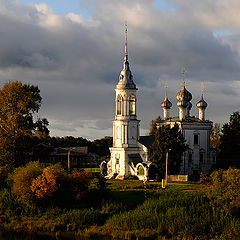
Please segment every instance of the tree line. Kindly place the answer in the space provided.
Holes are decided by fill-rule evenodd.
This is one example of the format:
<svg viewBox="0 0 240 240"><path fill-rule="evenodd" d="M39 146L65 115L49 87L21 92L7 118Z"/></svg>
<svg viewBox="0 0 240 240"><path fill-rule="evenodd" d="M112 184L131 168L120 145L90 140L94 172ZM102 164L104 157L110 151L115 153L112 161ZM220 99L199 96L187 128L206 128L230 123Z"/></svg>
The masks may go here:
<svg viewBox="0 0 240 240"><path fill-rule="evenodd" d="M10 171L19 166L26 164L31 157L35 148L38 144L43 143L50 147L54 147L87 146L89 151L98 154L103 158L109 155L109 147L112 146L112 137L106 137L92 141L79 137L76 138L71 136L63 137L52 137L49 135L48 122L47 118L39 118L37 115L41 107L42 99L38 86L28 84L24 84L18 81L6 83L0 91L0 166L6 166Z"/></svg>
<svg viewBox="0 0 240 240"><path fill-rule="evenodd" d="M49 124L46 118L39 118L37 114L41 106L42 100L38 86L28 84L24 84L18 81L6 83L0 91L0 166L6 166L10 169L26 164L28 160L33 153L34 147L41 143L51 147L70 147L87 146L89 151L95 153L99 154L102 160L109 157L109 149L112 145L112 137L107 136L103 138L91 141L81 137L74 137L70 136L62 137L50 137L48 127ZM240 146L240 116L239 112L234 112L230 117L229 123L224 124L221 130L219 124L214 124L211 133L211 144L217 148L219 161L218 162L220 167L239 166ZM169 163L173 172L178 168L181 154L186 150L185 142L177 125L172 128L166 126L156 129L156 122L161 119L159 115L151 124L150 134L155 134L155 141L150 149L151 153L151 161L158 162L161 168L164 168L163 160L168 150L172 149L171 154L177 158Z"/></svg>

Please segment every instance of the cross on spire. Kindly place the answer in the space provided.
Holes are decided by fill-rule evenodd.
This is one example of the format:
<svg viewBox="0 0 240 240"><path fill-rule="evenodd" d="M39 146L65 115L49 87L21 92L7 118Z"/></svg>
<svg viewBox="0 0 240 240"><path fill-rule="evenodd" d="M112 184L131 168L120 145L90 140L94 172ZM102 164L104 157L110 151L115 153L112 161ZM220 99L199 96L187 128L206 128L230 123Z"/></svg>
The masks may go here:
<svg viewBox="0 0 240 240"><path fill-rule="evenodd" d="M182 80L183 80L182 85L183 89L185 86L185 76L186 72L184 67L183 66L182 75Z"/></svg>
<svg viewBox="0 0 240 240"><path fill-rule="evenodd" d="M201 86L201 93L203 97L203 94L205 87L204 83L202 81Z"/></svg>
<svg viewBox="0 0 240 240"><path fill-rule="evenodd" d="M124 58L126 62L128 59L127 45L127 22L125 22L125 57Z"/></svg>
<svg viewBox="0 0 240 240"><path fill-rule="evenodd" d="M166 82L165 87L165 96L167 99L167 94L168 84Z"/></svg>

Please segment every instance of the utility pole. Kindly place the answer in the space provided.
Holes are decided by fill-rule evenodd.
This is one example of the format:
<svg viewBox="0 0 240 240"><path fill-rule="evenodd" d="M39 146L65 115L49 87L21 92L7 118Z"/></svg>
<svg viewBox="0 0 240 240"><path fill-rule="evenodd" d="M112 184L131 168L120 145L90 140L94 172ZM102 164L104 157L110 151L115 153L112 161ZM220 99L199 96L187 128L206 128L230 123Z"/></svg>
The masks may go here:
<svg viewBox="0 0 240 240"><path fill-rule="evenodd" d="M71 166L70 161L70 152L71 150L69 148L68 153L68 173L70 176L70 166L71 168L70 164Z"/></svg>
<svg viewBox="0 0 240 240"><path fill-rule="evenodd" d="M170 153L171 149L169 149L166 154L166 166L165 170L166 168L165 177L165 185L167 185L167 169L168 163L168 159L169 151Z"/></svg>
<svg viewBox="0 0 240 240"><path fill-rule="evenodd" d="M75 147L73 147L69 149L68 152L68 162L67 163L68 173L70 176L71 170L71 164L70 155L70 151L75 149Z"/></svg>

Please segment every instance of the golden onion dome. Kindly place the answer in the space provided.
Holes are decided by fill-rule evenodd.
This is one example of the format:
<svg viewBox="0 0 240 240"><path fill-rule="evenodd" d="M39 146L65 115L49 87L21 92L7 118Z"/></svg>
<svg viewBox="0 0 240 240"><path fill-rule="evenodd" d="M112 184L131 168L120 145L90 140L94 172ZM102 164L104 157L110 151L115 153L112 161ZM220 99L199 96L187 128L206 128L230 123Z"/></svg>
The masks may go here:
<svg viewBox="0 0 240 240"><path fill-rule="evenodd" d="M184 99L180 100L179 100L177 104L178 107L184 107L184 108L188 107L189 102Z"/></svg>
<svg viewBox="0 0 240 240"><path fill-rule="evenodd" d="M202 96L200 101L197 103L197 107L200 108L206 109L205 108L207 107L207 103L204 101L203 96Z"/></svg>
<svg viewBox="0 0 240 240"><path fill-rule="evenodd" d="M161 104L162 107L165 108L170 109L172 106L172 104L166 96L165 99Z"/></svg>
<svg viewBox="0 0 240 240"><path fill-rule="evenodd" d="M183 87L178 93L176 96L177 100L180 101L184 100L185 101L190 102L192 98L192 95L185 87L184 85Z"/></svg>

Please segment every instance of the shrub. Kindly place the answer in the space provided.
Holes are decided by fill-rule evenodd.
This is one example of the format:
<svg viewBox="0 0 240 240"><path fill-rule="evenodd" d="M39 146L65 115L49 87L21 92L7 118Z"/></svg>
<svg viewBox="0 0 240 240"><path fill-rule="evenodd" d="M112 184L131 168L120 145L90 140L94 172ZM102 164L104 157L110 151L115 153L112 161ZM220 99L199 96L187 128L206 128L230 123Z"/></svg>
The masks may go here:
<svg viewBox="0 0 240 240"><path fill-rule="evenodd" d="M207 184L211 183L211 179L212 180L210 176L208 175L202 174L201 172L200 176L200 180L198 181L202 184Z"/></svg>
<svg viewBox="0 0 240 240"><path fill-rule="evenodd" d="M57 164L47 167L43 170L42 174L35 179L34 178L31 185L31 189L37 199L42 199L53 196L53 195L60 187L60 182L59 184L60 179L64 177L66 175L65 171L59 162Z"/></svg>
<svg viewBox="0 0 240 240"><path fill-rule="evenodd" d="M37 162L30 162L24 167L20 167L16 168L12 176L12 192L16 195L18 200L27 205L30 205L34 203L34 198L35 200L34 194L32 191L30 187L32 183L32 181L36 178L42 173L42 169L41 165Z"/></svg>
<svg viewBox="0 0 240 240"><path fill-rule="evenodd" d="M87 171L78 171L74 170L72 173L71 178L72 176L72 183L73 191L80 192L85 191L87 190L91 180L93 178L93 174Z"/></svg>
<svg viewBox="0 0 240 240"><path fill-rule="evenodd" d="M1 214L8 215L8 216L13 215L19 215L19 214L21 210L19 205L17 201L15 196L7 189L4 189L0 191L0 210Z"/></svg>
<svg viewBox="0 0 240 240"><path fill-rule="evenodd" d="M219 208L223 209L226 214L226 215L231 214L239 214L240 212L240 169L236 169L230 168L229 169L224 171L221 169L217 171L215 171L211 174L212 184L212 188L208 195L211 201L211 202L214 212L216 207L221 207Z"/></svg>

